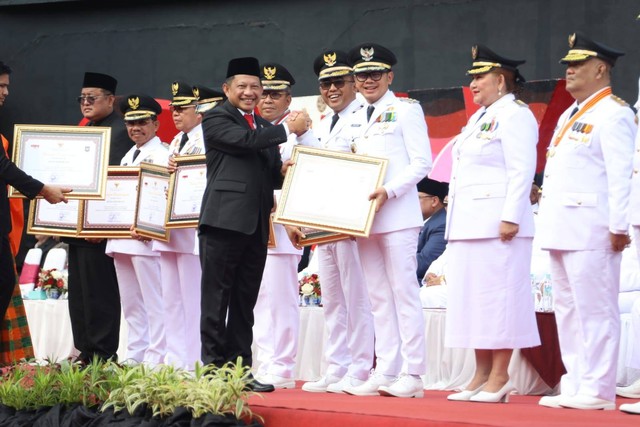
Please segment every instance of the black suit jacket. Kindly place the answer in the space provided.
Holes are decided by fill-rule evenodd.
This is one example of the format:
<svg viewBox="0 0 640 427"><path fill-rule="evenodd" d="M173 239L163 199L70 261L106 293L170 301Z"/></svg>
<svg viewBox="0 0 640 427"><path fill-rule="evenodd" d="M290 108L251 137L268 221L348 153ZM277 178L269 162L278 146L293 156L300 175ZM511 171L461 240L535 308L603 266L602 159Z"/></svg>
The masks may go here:
<svg viewBox="0 0 640 427"><path fill-rule="evenodd" d="M240 112L227 100L223 105L210 111L204 118L202 123L206 152L207 174L207 184L203 197L200 220L200 226L204 225L251 235L260 223L263 240L266 245L268 237L268 218L273 205L273 190L280 187L282 182L281 169L282 164L277 146L288 139L283 125L274 126L256 115L256 130L252 130Z"/></svg>
<svg viewBox="0 0 640 427"><path fill-rule="evenodd" d="M417 250L417 265L418 263L417 274L418 282L420 283L431 263L436 259L444 252L447 243L444 237L445 233L446 215L446 211L443 207L429 218L424 225L419 235Z"/></svg>
<svg viewBox="0 0 640 427"><path fill-rule="evenodd" d="M0 235L7 235L11 230L11 222L7 188L7 184L12 185L28 198L34 198L40 192L44 185L43 183L31 177L16 166L7 156L3 146L0 143Z"/></svg>

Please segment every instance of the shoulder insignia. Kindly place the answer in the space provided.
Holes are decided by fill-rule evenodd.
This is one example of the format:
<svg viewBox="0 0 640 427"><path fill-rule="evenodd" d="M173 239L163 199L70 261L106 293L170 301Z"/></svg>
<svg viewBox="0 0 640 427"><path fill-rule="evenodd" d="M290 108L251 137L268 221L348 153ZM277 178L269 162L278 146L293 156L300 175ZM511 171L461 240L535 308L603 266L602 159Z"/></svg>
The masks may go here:
<svg viewBox="0 0 640 427"><path fill-rule="evenodd" d="M404 102L412 104L419 103L419 101L415 99L411 98L398 97L398 99Z"/></svg>
<svg viewBox="0 0 640 427"><path fill-rule="evenodd" d="M352 111L352 115L353 114L361 110L364 106L364 104L360 104L359 106Z"/></svg>
<svg viewBox="0 0 640 427"><path fill-rule="evenodd" d="M523 107L527 107L527 108L529 107L528 104L527 104L521 100L517 99L514 100L514 101L518 106Z"/></svg>
<svg viewBox="0 0 640 427"><path fill-rule="evenodd" d="M628 103L619 97L615 95L611 94L611 99L620 105L624 107L628 107L629 105Z"/></svg>

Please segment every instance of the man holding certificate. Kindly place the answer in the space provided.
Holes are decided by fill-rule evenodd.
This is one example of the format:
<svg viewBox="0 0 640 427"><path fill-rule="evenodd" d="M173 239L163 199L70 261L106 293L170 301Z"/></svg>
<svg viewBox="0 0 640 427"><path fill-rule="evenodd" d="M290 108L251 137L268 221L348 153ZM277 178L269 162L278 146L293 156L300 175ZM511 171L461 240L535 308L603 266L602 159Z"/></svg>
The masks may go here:
<svg viewBox="0 0 640 427"><path fill-rule="evenodd" d="M228 362L235 363L238 357L242 357L242 365L252 366L251 348L254 306L257 298L266 258L269 233L269 216L273 206L273 190L282 183L280 155L276 146L287 141L290 132L300 135L308 129L308 117L302 113L292 113L287 122L275 126L253 113L262 93L258 60L254 58L237 58L229 61L226 81L222 86L228 101L206 114L203 121L207 166L207 186L203 197L199 227L200 256L202 268L201 325L202 363L220 366ZM252 390L260 392L273 391L274 387L252 380L248 385Z"/></svg>
<svg viewBox="0 0 640 427"><path fill-rule="evenodd" d="M388 167L383 186L376 189L369 197L376 202L377 215L374 220L369 238L358 238L358 248L372 306L375 334L376 370L363 385L345 388L346 393L357 395L384 395L402 397L423 397L423 385L420 375L425 373L426 365L424 331L424 324L418 289L415 285L417 240L422 221L416 185L430 170L432 159L424 114L419 104L412 100L400 100L388 89L394 78L392 67L397 62L394 54L383 46L369 43L357 46L349 52L349 61L354 70L356 86L365 99L366 106L354 114L350 124L352 149L355 153L388 159ZM406 369L406 375L399 376L402 369Z"/></svg>

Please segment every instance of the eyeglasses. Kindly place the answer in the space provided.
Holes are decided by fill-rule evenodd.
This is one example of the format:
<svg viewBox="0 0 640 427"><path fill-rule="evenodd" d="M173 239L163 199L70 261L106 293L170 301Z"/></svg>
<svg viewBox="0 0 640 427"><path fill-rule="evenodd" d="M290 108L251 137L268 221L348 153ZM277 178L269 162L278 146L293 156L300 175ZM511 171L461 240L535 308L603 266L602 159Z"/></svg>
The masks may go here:
<svg viewBox="0 0 640 427"><path fill-rule="evenodd" d="M330 89L332 85L336 87L336 89L340 89L344 87L347 82L352 83L355 81L353 80L335 79L337 80L327 80L319 82L319 84L320 88L324 90L328 90Z"/></svg>
<svg viewBox="0 0 640 427"><path fill-rule="evenodd" d="M364 82L369 78L374 81L380 81L382 77L385 72L378 71L374 71L372 72L367 72L359 73L355 74L355 78L360 82Z"/></svg>
<svg viewBox="0 0 640 427"><path fill-rule="evenodd" d="M286 96L286 92L270 91L264 91L261 95L261 99L265 100L267 97L271 97L271 99L275 101L281 99L285 94Z"/></svg>
<svg viewBox="0 0 640 427"><path fill-rule="evenodd" d="M106 94L102 94L100 95L94 95L78 96L76 101L80 104L87 103L92 106L95 102L97 98L104 96L111 96Z"/></svg>
<svg viewBox="0 0 640 427"><path fill-rule="evenodd" d="M195 105L186 105L184 106L170 106L169 108L171 112L174 112L181 113L185 111L190 108L194 108L197 106Z"/></svg>
<svg viewBox="0 0 640 427"><path fill-rule="evenodd" d="M140 120L135 120L125 121L125 125L128 127L133 127L137 126L142 127L149 125L152 121L151 119L138 119Z"/></svg>

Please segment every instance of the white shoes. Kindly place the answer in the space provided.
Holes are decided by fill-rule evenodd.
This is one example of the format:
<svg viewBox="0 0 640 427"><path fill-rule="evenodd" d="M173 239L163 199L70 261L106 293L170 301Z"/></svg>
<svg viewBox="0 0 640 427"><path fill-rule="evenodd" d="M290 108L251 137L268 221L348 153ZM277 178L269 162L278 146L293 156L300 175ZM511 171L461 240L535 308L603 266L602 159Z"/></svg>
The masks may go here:
<svg viewBox="0 0 640 427"><path fill-rule="evenodd" d="M379 396L378 389L382 386L388 386L392 384L397 377L388 376L381 374L377 373L373 373L366 382L358 386L351 386L345 387L343 391L348 394L352 395L363 396Z"/></svg>
<svg viewBox="0 0 640 427"><path fill-rule="evenodd" d="M277 375L271 374L266 374L256 378L260 383L265 384L269 384L273 385L275 389L290 389L295 388L295 380L291 378L282 377Z"/></svg>
<svg viewBox="0 0 640 427"><path fill-rule="evenodd" d="M348 387L356 387L362 385L365 381L359 379L354 377L347 376L345 375L341 380L335 383L329 384L326 391L332 393L345 394L344 389Z"/></svg>
<svg viewBox="0 0 640 427"><path fill-rule="evenodd" d="M317 381L313 382L307 382L303 384L302 389L303 391L320 393L327 392L328 386L331 384L338 383L342 378L328 374L321 378Z"/></svg>
<svg viewBox="0 0 640 427"><path fill-rule="evenodd" d="M640 380L639 380L628 386L624 387L616 387L616 393L618 396L630 398L640 398Z"/></svg>
<svg viewBox="0 0 640 427"><path fill-rule="evenodd" d="M498 392L491 392L481 391L474 395L470 397L469 401L475 402L490 403L508 403L510 394L515 388L509 379Z"/></svg>
<svg viewBox="0 0 640 427"><path fill-rule="evenodd" d="M484 383L474 390L464 390L460 392L452 394L447 396L447 399L451 401L469 401L471 397L479 393L482 389L486 383Z"/></svg>
<svg viewBox="0 0 640 427"><path fill-rule="evenodd" d="M615 402L609 401L602 399L590 396L584 395L576 395L569 397L565 397L560 400L560 406L568 408L588 410L616 410Z"/></svg>
<svg viewBox="0 0 640 427"><path fill-rule="evenodd" d="M630 404L624 404L620 405L620 411L631 414L636 414L640 415L640 402L636 402L638 403Z"/></svg>
<svg viewBox="0 0 640 427"><path fill-rule="evenodd" d="M378 393L383 396L388 396L406 398L422 398L424 395L424 385L422 380L418 375L418 377L406 374L399 377L390 386L382 385L378 388Z"/></svg>
<svg viewBox="0 0 640 427"><path fill-rule="evenodd" d="M560 404L561 400L563 399L563 395L557 395L555 396L544 396L539 400L538 405L547 407L552 408L563 408Z"/></svg>

